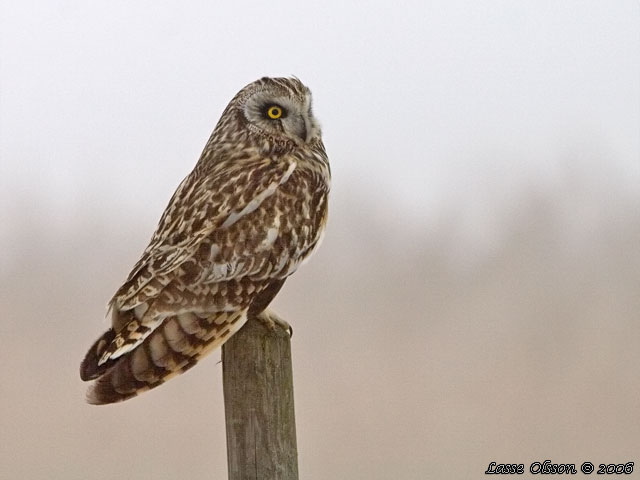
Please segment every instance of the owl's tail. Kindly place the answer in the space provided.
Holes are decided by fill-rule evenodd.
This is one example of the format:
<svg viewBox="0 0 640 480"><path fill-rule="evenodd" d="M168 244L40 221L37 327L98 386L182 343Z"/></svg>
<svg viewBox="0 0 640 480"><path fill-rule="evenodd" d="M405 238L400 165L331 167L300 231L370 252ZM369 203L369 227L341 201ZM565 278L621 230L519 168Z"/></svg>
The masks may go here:
<svg viewBox="0 0 640 480"><path fill-rule="evenodd" d="M247 319L247 309L235 312L222 312L203 318L191 313L180 314L166 319L139 345L131 351L98 367L98 359L115 334L112 330L107 331L91 348L81 366L81 376L84 380L97 379L87 392L87 403L98 405L123 401L155 387L192 367L200 358L221 345L243 326Z"/></svg>

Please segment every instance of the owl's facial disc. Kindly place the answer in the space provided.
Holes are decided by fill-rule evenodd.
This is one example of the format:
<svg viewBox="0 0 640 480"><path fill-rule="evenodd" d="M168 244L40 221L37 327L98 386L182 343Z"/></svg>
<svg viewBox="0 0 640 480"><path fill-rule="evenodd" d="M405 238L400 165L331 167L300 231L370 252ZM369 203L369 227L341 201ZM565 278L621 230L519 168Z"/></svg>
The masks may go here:
<svg viewBox="0 0 640 480"><path fill-rule="evenodd" d="M266 90L262 90L255 93L248 98L244 106L244 114L248 122L261 133L293 141L298 146L309 142L319 134L319 129L311 111L311 96L309 92L303 98L293 97L285 94L275 93Z"/></svg>

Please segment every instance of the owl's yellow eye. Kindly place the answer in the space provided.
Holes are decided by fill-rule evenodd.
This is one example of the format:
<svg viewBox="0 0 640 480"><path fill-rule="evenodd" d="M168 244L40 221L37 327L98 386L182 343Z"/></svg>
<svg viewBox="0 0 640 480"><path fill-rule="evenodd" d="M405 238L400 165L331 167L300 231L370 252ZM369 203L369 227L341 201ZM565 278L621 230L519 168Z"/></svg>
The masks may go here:
<svg viewBox="0 0 640 480"><path fill-rule="evenodd" d="M277 119L282 117L283 113L282 108L277 106L272 106L268 108L267 113L268 117L272 119Z"/></svg>

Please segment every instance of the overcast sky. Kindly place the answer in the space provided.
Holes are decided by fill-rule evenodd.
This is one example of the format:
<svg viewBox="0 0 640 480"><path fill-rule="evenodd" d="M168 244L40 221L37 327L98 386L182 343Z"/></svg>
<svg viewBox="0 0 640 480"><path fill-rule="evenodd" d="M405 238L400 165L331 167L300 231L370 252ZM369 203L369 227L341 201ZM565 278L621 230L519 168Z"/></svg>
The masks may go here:
<svg viewBox="0 0 640 480"><path fill-rule="evenodd" d="M16 197L47 214L53 227L66 228L66 219L85 210L118 217L122 209L160 213L178 182L190 171L226 103L242 86L263 75L297 75L312 88L334 174L335 200L355 191L371 199L375 208L414 220L427 220L446 204L469 195L510 195L527 184L555 184L574 174L616 178L622 187L637 192L640 180L640 52L639 5L637 1L444 1L423 2L171 2L161 1L115 2L50 1L4 2L0 17L0 99L1 211L13 218Z"/></svg>

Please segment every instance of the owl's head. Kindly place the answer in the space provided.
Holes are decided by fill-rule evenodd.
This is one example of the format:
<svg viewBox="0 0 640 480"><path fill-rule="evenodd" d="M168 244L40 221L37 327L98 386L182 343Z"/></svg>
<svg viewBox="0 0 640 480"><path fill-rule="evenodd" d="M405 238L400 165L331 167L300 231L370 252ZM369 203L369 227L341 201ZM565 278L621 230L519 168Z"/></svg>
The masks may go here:
<svg viewBox="0 0 640 480"><path fill-rule="evenodd" d="M264 77L248 85L238 93L229 106L235 106L236 112L244 126L251 134L266 138L280 144L290 144L300 146L310 143L320 138L320 128L312 112L312 99L310 90L297 78L274 78Z"/></svg>

